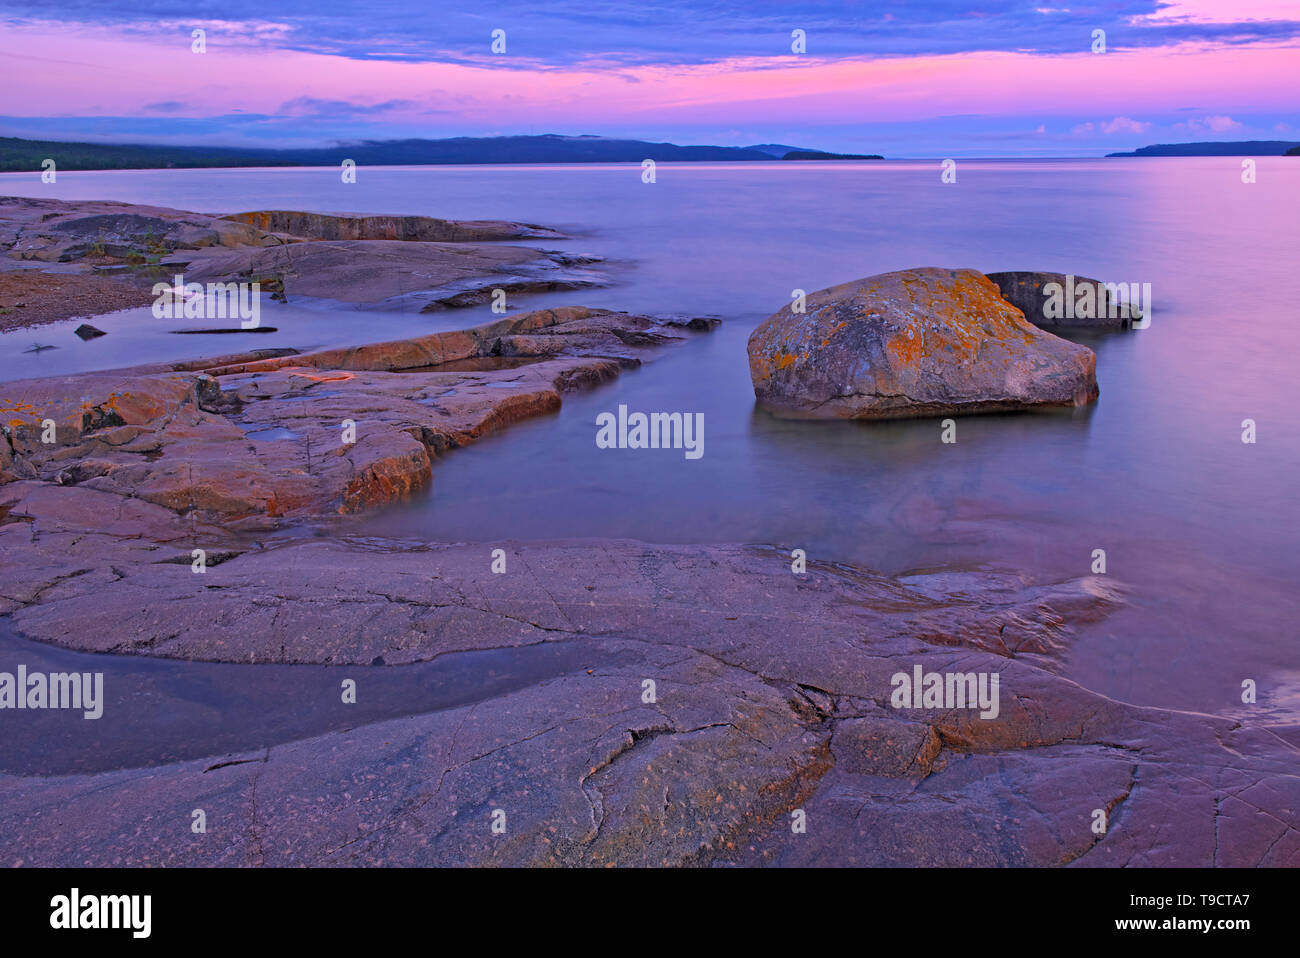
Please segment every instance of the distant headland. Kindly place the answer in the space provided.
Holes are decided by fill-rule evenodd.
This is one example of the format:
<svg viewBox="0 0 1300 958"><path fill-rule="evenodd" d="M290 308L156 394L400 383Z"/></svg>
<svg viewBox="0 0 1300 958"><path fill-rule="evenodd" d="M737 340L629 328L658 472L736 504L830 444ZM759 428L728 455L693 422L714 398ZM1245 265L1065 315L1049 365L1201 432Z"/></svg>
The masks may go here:
<svg viewBox="0 0 1300 958"><path fill-rule="evenodd" d="M1266 156L1297 155L1300 150L1300 143L1293 141L1254 141L1199 142L1176 144L1160 144L1148 146L1129 152L1107 153L1107 157L1170 156Z"/></svg>
<svg viewBox="0 0 1300 958"><path fill-rule="evenodd" d="M674 162L884 159L879 155L841 154L773 143L747 147L689 146L586 135L544 135L424 139L372 140L320 148L272 149L44 141L0 137L0 172L41 170L42 161L53 158L59 170L89 170L287 166L336 166L348 159L362 165L503 164L572 163Z"/></svg>

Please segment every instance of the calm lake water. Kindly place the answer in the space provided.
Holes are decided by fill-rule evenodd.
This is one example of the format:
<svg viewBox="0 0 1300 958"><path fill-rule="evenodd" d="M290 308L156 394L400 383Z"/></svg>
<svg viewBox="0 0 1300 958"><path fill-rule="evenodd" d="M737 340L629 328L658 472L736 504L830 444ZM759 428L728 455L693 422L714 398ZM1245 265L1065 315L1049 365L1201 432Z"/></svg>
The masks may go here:
<svg viewBox="0 0 1300 958"><path fill-rule="evenodd" d="M653 542L763 542L894 572L950 564L1017 569L1036 580L1088 574L1094 549L1106 549L1108 573L1130 590L1130 606L1076 637L1067 673L1094 690L1130 701L1222 713L1238 711L1241 679L1257 679L1262 708L1293 719L1300 704L1300 656L1297 652L1299 415L1293 395L1300 329L1300 160L1260 158L1256 184L1242 184L1238 159L960 161L957 184L941 184L938 163L660 165L655 185L628 166L363 168L352 186L331 169L64 173L49 187L34 174L0 176L0 193L149 203L212 212L278 208L513 219L559 227L575 238L540 245L603 255L613 284L605 289L513 299L518 308L574 303L641 312L720 316L723 327L596 391L567 397L560 414L522 424L438 462L430 496L359 520L365 531L454 541L625 536ZM744 344L751 330L800 288L810 291L879 272L920 265L1060 271L1152 285L1151 328L1087 341L1097 352L1101 400L1076 412L972 417L958 420L956 445L940 444L938 420L862 424L781 422L755 409ZM172 337L144 309L95 320L111 335L83 344L70 334L76 322L0 336L0 379L231 351L251 343L242 337ZM378 340L476 324L494 318L485 307L431 315L308 309L264 307L263 323L280 327L250 345L312 346ZM632 410L704 413L704 457L687 461L680 451L602 451L595 446L595 416L625 403ZM34 340L62 347L36 356L21 354ZM1255 420L1258 442L1242 443L1244 419Z"/></svg>

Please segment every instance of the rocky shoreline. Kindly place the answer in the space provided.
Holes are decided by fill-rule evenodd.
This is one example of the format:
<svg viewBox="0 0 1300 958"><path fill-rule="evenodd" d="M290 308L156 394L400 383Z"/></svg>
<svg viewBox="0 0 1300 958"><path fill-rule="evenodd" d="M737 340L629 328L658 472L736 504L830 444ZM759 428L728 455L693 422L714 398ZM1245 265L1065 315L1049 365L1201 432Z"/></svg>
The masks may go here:
<svg viewBox="0 0 1300 958"><path fill-rule="evenodd" d="M0 410L6 421L0 443L0 482L31 480L66 488L78 486L154 503L208 522L352 512L398 500L431 481L431 458L515 421L558 410L561 392L606 382L657 350L694 336L685 322L571 307L536 311L468 330L304 355L241 354L199 361L9 383ZM695 328L711 328L702 318Z"/></svg>
<svg viewBox="0 0 1300 958"><path fill-rule="evenodd" d="M427 217L261 211L216 215L106 201L77 202L0 196L0 324L0 329L38 325L152 303L151 287L181 274L190 283L256 282L279 300L336 303L370 308L434 311L484 301L498 288L508 294L590 288L605 281L590 269L597 257L507 244L520 241L562 241L569 238L544 226L498 221L451 221Z"/></svg>
<svg viewBox="0 0 1300 958"><path fill-rule="evenodd" d="M471 329L308 353L279 349L4 384L0 392L0 665L21 654L4 633L56 650L98 653L112 688L124 663L165 662L180 679L170 691L114 692L100 720L59 729L63 741L100 722L116 746L93 770L0 764L0 862L9 865L732 865L1293 866L1300 863L1297 727L1127 705L1086 690L1061 673L1070 642L1128 602L1123 584L1103 574L1051 582L999 569L923 569L895 577L758 543L671 547L623 540L445 543L355 535L349 516L395 502L432 483L438 457L526 418L555 412L566 395L667 355L714 327L710 318L674 320L573 306L520 313ZM341 292L349 263L402 249L392 281L421 300L458 282L478 291L521 263L483 240L551 236L540 226L274 212L196 219L163 211L166 266L223 278L283 271L290 296ZM901 302L938 289L987 304L1016 344L1053 354L1074 378L1048 404L1095 399L1091 352L1035 330L983 275L938 271L900 281L891 311L861 307L862 280L847 295L809 296L811 323L867 321L866 338L932 322ZM111 216L120 236L122 210L62 209L29 200L12 213L10 254L78 263L88 224L59 233L62 217ZM810 383L835 384L816 347L842 348L834 329L802 346L756 331L750 366L804 404ZM328 668L275 692L280 701L243 718L240 748L213 732L249 701L260 668ZM920 696L922 676L996 679L997 699L981 706ZM366 712L389 676L433 665L428 689L396 714ZM200 716L183 755L155 747L134 713ZM888 338L862 346L946 376L942 337L908 353ZM39 754L42 730L14 723L13 755ZM472 246L465 276L432 265L456 256L440 243ZM391 301L387 282L352 284L367 305ZM990 385L958 377L964 392L939 397L951 408ZM934 415L939 402L911 385L895 392ZM951 346L980 350L973 328L960 325ZM318 716L314 724L287 720L297 710ZM221 662L222 673L183 670ZM898 691L916 675L916 697Z"/></svg>

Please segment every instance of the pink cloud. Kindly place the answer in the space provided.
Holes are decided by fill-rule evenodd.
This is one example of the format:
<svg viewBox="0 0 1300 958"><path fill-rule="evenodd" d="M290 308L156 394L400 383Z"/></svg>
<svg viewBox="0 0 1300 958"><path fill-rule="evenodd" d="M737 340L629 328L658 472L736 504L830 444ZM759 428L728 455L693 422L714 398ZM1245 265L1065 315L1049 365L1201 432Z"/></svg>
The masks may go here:
<svg viewBox="0 0 1300 958"><path fill-rule="evenodd" d="M1295 0L1162 0L1155 12L1130 19L1136 22L1153 23L1169 22L1206 23L1227 23L1247 21L1294 20L1297 14Z"/></svg>
<svg viewBox="0 0 1300 958"><path fill-rule="evenodd" d="M1207 116L1202 118L1196 118L1175 124L1174 129L1191 133L1223 133L1242 128L1243 124L1228 116Z"/></svg>
<svg viewBox="0 0 1300 958"><path fill-rule="evenodd" d="M161 100L184 102L191 117L241 112L276 115L284 103L305 98L369 105L410 100L410 106L390 108L384 119L428 122L430 108L452 110L458 123L505 128L522 124L562 129L597 123L849 123L918 120L949 115L1032 116L1110 114L1106 132L1137 132L1142 125L1128 114L1151 115L1193 104L1207 111L1204 128L1218 132L1238 125L1226 113L1248 103L1253 110L1292 111L1300 105L1300 86L1276 82L1278 77L1300 74L1300 49L1280 43L1243 47L1188 44L1170 48L1047 57L1018 53L978 53L877 60L821 60L798 57L736 59L698 66L519 68L519 61L485 57L481 64L357 60L285 49L270 55L246 39L209 30L206 55L191 53L188 33L179 30L148 36L19 24L0 34L0 57L10 75L24 77L24 85L6 84L0 112L18 116L136 115Z"/></svg>
<svg viewBox="0 0 1300 958"><path fill-rule="evenodd" d="M1125 117L1115 117L1114 119L1101 125L1102 132L1109 134L1135 134L1144 132L1152 127L1149 122L1141 122Z"/></svg>

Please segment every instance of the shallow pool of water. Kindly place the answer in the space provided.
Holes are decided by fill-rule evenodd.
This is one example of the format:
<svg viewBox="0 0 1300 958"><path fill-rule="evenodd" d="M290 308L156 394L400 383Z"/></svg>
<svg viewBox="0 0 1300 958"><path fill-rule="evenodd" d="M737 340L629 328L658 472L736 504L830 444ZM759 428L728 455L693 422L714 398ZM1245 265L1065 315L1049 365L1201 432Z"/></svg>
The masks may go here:
<svg viewBox="0 0 1300 958"><path fill-rule="evenodd" d="M82 653L20 639L0 618L0 672L16 677L20 664L29 676L38 673L102 673L101 717L86 719L84 709L5 710L0 771L28 775L84 774L114 769L145 767L209 757L217 765L234 752L247 752L370 723L469 705L553 678L622 661L623 655L605 652L586 641L559 642L515 648L450 653L428 663L400 666L245 665ZM343 702L342 682L356 682L355 703Z"/></svg>

